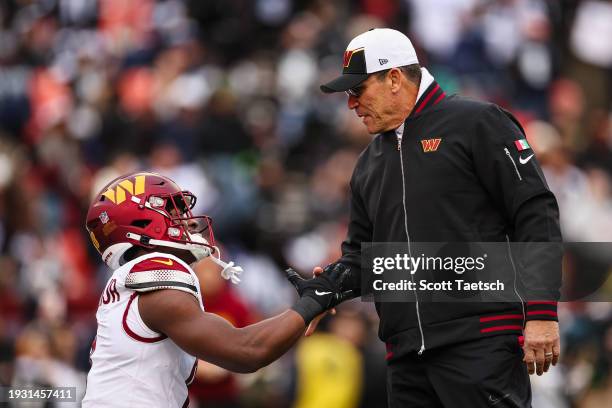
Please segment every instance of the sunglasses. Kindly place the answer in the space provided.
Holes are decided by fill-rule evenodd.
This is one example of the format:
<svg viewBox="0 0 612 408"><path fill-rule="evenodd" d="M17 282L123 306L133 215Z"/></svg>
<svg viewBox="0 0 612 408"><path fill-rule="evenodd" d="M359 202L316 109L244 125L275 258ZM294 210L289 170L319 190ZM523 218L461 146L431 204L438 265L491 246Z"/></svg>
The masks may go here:
<svg viewBox="0 0 612 408"><path fill-rule="evenodd" d="M361 84L353 88L351 88L345 91L345 92L349 97L351 96L357 98L358 98L362 95L366 88L365 82L366 82L368 78L372 75L376 75L379 79L381 79L387 75L387 73L391 71L391 69L386 69L388 70L379 71L375 73L370 74Z"/></svg>
<svg viewBox="0 0 612 408"><path fill-rule="evenodd" d="M349 97L351 96L357 98L359 98L363 93L365 89L365 85L361 85L347 90L345 92Z"/></svg>

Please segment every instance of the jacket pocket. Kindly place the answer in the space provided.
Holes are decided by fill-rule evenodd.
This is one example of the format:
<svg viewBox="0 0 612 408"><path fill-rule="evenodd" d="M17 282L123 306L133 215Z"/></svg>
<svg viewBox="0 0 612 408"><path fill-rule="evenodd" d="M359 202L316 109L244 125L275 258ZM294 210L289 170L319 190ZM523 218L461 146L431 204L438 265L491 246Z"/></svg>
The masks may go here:
<svg viewBox="0 0 612 408"><path fill-rule="evenodd" d="M522 177L516 164L516 163L511 155L509 150L507 149L509 148L504 148L506 155L510 161L518 177L519 181L522 181Z"/></svg>

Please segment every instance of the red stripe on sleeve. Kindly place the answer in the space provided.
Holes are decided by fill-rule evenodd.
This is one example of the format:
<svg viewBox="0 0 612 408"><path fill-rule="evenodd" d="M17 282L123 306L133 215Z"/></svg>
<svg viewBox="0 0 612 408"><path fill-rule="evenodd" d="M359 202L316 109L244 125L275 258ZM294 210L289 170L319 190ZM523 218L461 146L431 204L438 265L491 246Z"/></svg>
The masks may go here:
<svg viewBox="0 0 612 408"><path fill-rule="evenodd" d="M167 270L178 271L183 272L189 274L189 271L181 264L175 260L170 258L160 257L154 257L147 259L143 260L132 266L130 273L145 272L157 270Z"/></svg>
<svg viewBox="0 0 612 408"><path fill-rule="evenodd" d="M523 319L523 315L519 314L516 314L512 315L502 315L494 316L482 317L480 318L480 322L486 322L498 320L511 319Z"/></svg>
<svg viewBox="0 0 612 408"><path fill-rule="evenodd" d="M481 329L480 332L483 333L506 330L522 330L522 326L518 325L506 325L502 326L498 326L487 328Z"/></svg>
<svg viewBox="0 0 612 408"><path fill-rule="evenodd" d="M548 315L557 317L557 312L555 311L530 311L526 313L528 316L539 315Z"/></svg>

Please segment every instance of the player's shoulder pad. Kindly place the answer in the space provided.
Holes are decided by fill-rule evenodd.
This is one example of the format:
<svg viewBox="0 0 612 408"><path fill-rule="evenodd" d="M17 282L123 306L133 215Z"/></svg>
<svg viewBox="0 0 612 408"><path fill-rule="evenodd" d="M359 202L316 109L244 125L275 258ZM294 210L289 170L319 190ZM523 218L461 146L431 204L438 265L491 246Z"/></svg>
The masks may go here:
<svg viewBox="0 0 612 408"><path fill-rule="evenodd" d="M127 275L125 282L125 287L139 292L146 292L163 289L172 289L184 291L198 297L197 281L186 265L174 257L161 254L157 254L138 261L132 265Z"/></svg>

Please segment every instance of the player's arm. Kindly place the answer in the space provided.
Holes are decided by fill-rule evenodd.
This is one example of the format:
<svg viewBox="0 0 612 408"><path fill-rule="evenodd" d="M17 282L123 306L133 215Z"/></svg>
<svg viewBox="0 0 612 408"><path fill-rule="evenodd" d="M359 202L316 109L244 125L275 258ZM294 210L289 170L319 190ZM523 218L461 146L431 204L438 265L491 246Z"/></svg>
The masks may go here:
<svg viewBox="0 0 612 408"><path fill-rule="evenodd" d="M140 294L139 299L139 311L143 320L151 329L167 335L181 348L194 356L235 372L253 372L278 358L288 350L301 336L306 327L304 319L295 310L289 310L277 316L243 328L236 328L219 316L202 311L195 297L185 292L169 289Z"/></svg>
<svg viewBox="0 0 612 408"><path fill-rule="evenodd" d="M236 328L218 316L202 311L196 298L191 294L181 290L165 289L142 293L138 305L141 317L146 325L153 330L166 334L181 348L194 356L235 372L252 372L270 363L282 355L300 338L309 322L318 315L344 300L344 295L341 290L342 284L348 277L350 270L338 268L325 275L307 281L302 279L292 270L288 270L288 278L296 288L300 297L292 309L271 318L243 328Z"/></svg>

